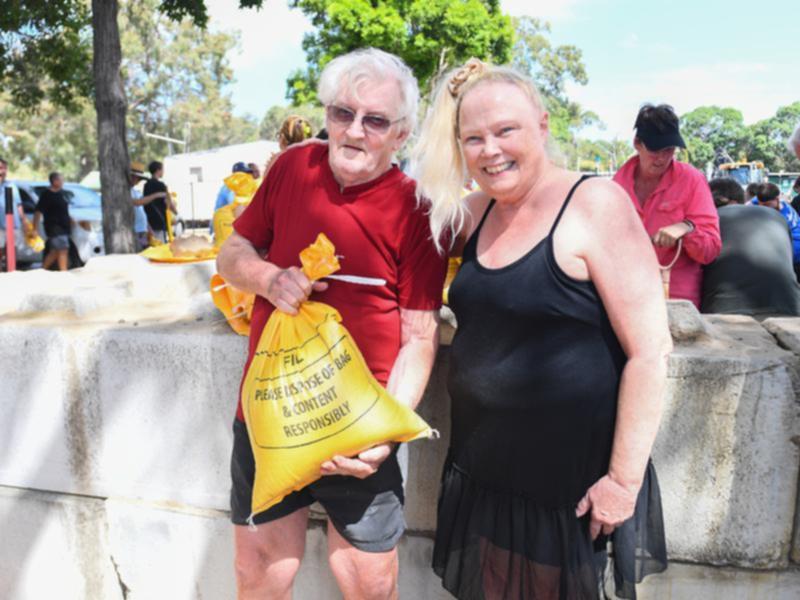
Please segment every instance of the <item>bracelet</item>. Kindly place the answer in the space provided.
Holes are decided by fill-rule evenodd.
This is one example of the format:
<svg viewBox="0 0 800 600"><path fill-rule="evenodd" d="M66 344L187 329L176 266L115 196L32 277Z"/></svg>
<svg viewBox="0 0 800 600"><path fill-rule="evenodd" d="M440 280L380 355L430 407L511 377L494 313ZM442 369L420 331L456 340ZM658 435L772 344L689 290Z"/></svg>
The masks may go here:
<svg viewBox="0 0 800 600"><path fill-rule="evenodd" d="M684 219L683 222L684 223L689 227L689 233L693 232L696 228L694 224L691 220L687 219Z"/></svg>

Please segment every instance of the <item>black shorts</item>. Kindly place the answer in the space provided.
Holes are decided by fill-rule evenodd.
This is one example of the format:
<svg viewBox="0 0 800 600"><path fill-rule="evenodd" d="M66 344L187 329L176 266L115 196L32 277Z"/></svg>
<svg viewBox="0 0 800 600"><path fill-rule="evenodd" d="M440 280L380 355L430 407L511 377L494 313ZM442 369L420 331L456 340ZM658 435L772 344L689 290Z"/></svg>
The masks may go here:
<svg viewBox="0 0 800 600"><path fill-rule="evenodd" d="M284 517L317 501L322 505L333 525L343 538L359 550L370 552L385 552L394 548L404 532L406 525L403 512L404 499L401 473L395 450L381 465L376 473L365 479L346 476L325 476L302 489L288 495L278 504L254 516L253 522L258 525ZM231 463L231 520L236 525L247 525L251 510L252 491L255 469L253 454L245 424L235 418L233 426L233 447Z"/></svg>

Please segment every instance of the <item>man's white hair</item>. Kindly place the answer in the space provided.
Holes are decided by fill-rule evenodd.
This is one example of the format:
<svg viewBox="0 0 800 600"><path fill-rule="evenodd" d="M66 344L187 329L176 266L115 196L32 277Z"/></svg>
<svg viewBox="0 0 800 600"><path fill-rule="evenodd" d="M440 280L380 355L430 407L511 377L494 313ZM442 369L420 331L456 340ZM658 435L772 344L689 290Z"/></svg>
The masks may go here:
<svg viewBox="0 0 800 600"><path fill-rule="evenodd" d="M326 65L321 74L317 92L319 100L326 106L335 102L340 93L346 89L357 97L361 85L367 81L381 82L390 79L396 80L400 91L399 112L393 119L403 118L402 129L412 133L416 126L419 97L418 83L412 71L401 59L394 55L375 48L367 48L353 51L334 59Z"/></svg>
<svg viewBox="0 0 800 600"><path fill-rule="evenodd" d="M793 133L790 137L787 144L788 149L796 155L800 160L800 124L798 124Z"/></svg>

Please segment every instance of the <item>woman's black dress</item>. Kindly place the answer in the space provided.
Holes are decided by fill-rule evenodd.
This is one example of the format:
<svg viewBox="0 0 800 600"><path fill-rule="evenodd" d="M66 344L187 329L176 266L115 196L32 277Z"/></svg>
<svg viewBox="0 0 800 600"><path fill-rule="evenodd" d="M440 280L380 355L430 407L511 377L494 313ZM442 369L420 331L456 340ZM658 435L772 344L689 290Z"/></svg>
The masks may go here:
<svg viewBox="0 0 800 600"><path fill-rule="evenodd" d="M607 473L613 440L619 383L626 357L612 329L594 284L572 279L559 268L553 254L552 235L579 182L572 188L547 237L516 262L495 270L481 266L476 257L477 240L493 200L464 249L463 264L450 289L450 303L459 325L451 349L451 365L448 386L452 401L452 439L443 475L433 562L445 588L461 600L592 600L600 597L608 545L613 553L616 593L623 598L635 598L635 585L645 575L666 569L666 556L659 490L653 467L649 464L634 516L608 538L590 541L589 517L576 518L575 507L591 485Z"/></svg>

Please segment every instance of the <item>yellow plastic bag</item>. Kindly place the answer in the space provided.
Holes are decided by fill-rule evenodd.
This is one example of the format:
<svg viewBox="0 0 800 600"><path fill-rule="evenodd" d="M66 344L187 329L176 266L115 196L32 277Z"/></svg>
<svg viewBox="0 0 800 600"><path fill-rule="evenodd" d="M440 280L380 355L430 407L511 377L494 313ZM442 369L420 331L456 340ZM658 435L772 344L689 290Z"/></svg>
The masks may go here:
<svg viewBox="0 0 800 600"><path fill-rule="evenodd" d="M210 284L211 293L213 302L226 318L228 323L235 332L243 336L249 336L254 300L255 296L241 291L227 283L219 274L214 274L211 279Z"/></svg>
<svg viewBox="0 0 800 600"><path fill-rule="evenodd" d="M300 306L298 315L292 316L277 310L272 313L260 338L257 349L246 375L242 391L242 404L256 467L252 499L252 515L261 512L278 503L288 494L320 478L320 465L335 455L352 456L374 445L389 441L403 442L432 436L432 429L414 411L393 399L371 374L360 351L343 325L337 309L323 303L307 301ZM328 275L339 268L332 245L321 233L316 244L300 253L304 272L312 280Z"/></svg>
<svg viewBox="0 0 800 600"><path fill-rule="evenodd" d="M249 173L237 172L224 179L225 185L235 193L234 202L215 210L213 217L214 245L219 248L233 232L233 223L236 218L236 209L249 204L258 188L258 182Z"/></svg>
<svg viewBox="0 0 800 600"><path fill-rule="evenodd" d="M42 252L45 247L45 242L38 233L33 229L33 225L30 221L26 220L23 223L23 231L26 244L35 252Z"/></svg>

